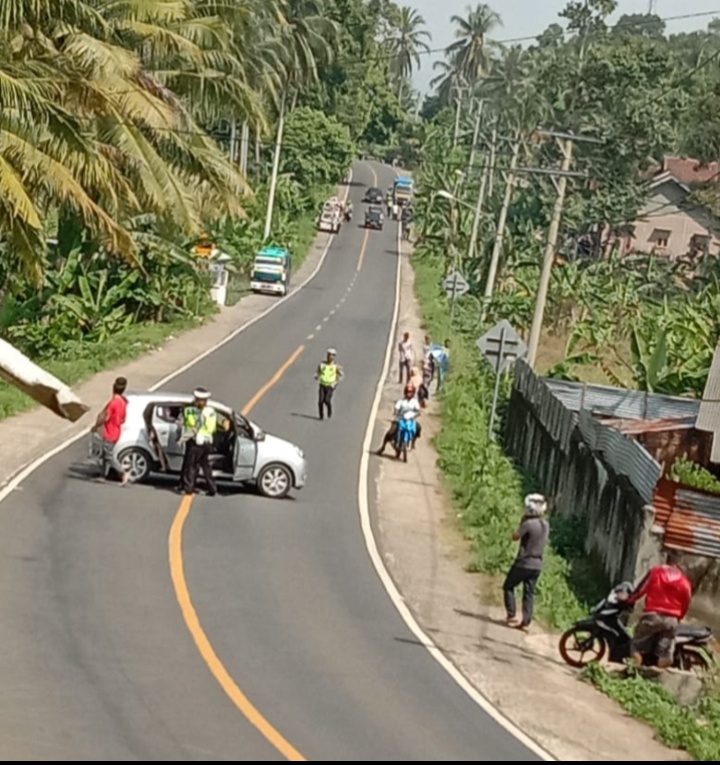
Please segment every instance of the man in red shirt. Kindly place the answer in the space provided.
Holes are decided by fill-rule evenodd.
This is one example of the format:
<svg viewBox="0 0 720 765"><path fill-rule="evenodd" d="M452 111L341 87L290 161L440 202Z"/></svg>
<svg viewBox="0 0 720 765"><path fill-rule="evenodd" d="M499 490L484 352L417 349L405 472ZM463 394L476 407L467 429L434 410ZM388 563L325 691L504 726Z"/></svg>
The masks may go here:
<svg viewBox="0 0 720 765"><path fill-rule="evenodd" d="M666 564L653 567L626 600L633 604L644 597L645 603L643 614L635 629L632 644L632 658L638 666L643 664L643 655L656 655L658 667L665 668L672 665L675 639L679 623L684 619L689 609L692 597L692 584L680 567L680 554L671 550L667 556Z"/></svg>
<svg viewBox="0 0 720 765"><path fill-rule="evenodd" d="M116 445L120 437L126 417L127 401L124 395L127 385L127 380L123 377L117 377L113 385L113 396L100 413L93 428L96 433L102 429L102 453L101 460L102 478L106 479L111 469L115 470L120 476L121 485L125 485L130 478L129 474L124 472L121 466L117 461L114 454Z"/></svg>

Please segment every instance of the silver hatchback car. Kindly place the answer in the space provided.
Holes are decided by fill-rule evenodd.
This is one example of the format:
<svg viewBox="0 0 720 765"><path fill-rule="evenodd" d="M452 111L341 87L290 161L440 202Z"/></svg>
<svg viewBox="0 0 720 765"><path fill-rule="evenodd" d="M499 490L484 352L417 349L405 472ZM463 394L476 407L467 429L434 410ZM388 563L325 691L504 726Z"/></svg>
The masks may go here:
<svg viewBox="0 0 720 765"><path fill-rule="evenodd" d="M258 426L226 405L210 400L218 415L218 425L211 462L214 476L221 481L255 485L262 495L273 498L284 498L292 488L300 489L305 485L307 470L304 452L293 443L263 432ZM115 457L134 483L143 481L153 473L180 473L184 454L184 446L178 443L178 424L183 408L193 402L192 394L159 393L127 393L128 406L126 419L120 439L115 447Z"/></svg>

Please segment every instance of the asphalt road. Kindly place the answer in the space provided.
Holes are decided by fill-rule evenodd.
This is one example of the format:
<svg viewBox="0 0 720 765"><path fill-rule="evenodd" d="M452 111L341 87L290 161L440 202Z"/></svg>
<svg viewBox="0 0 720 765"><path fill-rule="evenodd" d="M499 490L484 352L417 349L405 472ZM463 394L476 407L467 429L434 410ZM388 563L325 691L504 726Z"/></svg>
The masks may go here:
<svg viewBox="0 0 720 765"><path fill-rule="evenodd" d="M36 761L250 761L284 761L279 740L286 741L309 761L529 761L538 759L484 713L416 641L389 599L369 559L359 525L357 484L363 437L382 364L393 310L397 261L395 226L369 233L364 251L362 191L374 180L368 165L357 165L352 193L357 219L338 236L320 273L308 287L168 386L185 392L202 383L216 398L241 409L301 345L305 346L294 364L256 406L250 416L264 428L303 446L310 463L308 486L285 501L268 500L249 492L195 500L183 529L182 566L197 617L220 671L227 672L225 687L213 676L184 619L170 572L169 535L181 499L164 484L118 488L88 482L68 468L85 457L85 444L63 451L26 480L0 507L0 759ZM347 376L336 394L336 415L331 421L317 421L314 370L328 346L336 346ZM225 689L234 682L246 699L231 698ZM382 189L391 181L391 171L378 167ZM270 725L267 736L252 724L247 715Z"/></svg>

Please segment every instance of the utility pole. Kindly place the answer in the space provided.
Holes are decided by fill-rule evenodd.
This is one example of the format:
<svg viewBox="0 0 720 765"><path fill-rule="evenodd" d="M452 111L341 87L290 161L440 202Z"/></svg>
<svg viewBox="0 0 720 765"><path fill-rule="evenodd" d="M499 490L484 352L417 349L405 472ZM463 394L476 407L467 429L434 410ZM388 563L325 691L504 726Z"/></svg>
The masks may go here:
<svg viewBox="0 0 720 765"><path fill-rule="evenodd" d="M560 171L551 172L551 174L560 176L557 186L557 196L554 207L548 234L548 238L545 250L528 346L527 363L533 368L536 359L543 323L551 275L556 249L567 186L568 177L579 176L584 177L583 174L570 172L575 142L602 143L598 139L559 133L540 132L541 134L555 136L561 143L563 154L563 159Z"/></svg>
<svg viewBox="0 0 720 765"><path fill-rule="evenodd" d="M237 160L237 121L233 119L230 126L229 153L229 159L232 164L235 164Z"/></svg>
<svg viewBox="0 0 720 765"><path fill-rule="evenodd" d="M247 121L244 121L241 128L240 159L240 169L243 174L247 176L248 162L249 136L249 125Z"/></svg>
<svg viewBox="0 0 720 765"><path fill-rule="evenodd" d="M473 222L470 241L468 251L468 258L471 259L474 255L477 244L477 239L479 231L479 225L487 187L489 178L494 170L497 136L497 127L493 128L490 149L490 158L483 170Z"/></svg>
<svg viewBox="0 0 720 765"><path fill-rule="evenodd" d="M469 172L472 171L474 164L476 151L482 119L484 99L480 99L477 112L474 129L471 148L469 157L468 168Z"/></svg>
<svg viewBox="0 0 720 765"><path fill-rule="evenodd" d="M511 162L507 177L504 199L499 218L485 289L483 304L481 312L481 322L484 322L489 302L492 296L503 243L505 227L515 181L515 177L521 142L518 138L514 144Z"/></svg>
<svg viewBox="0 0 720 765"><path fill-rule="evenodd" d="M283 90L280 105L278 119L276 139L273 161L273 165L266 210L266 217L263 236L263 242L267 241L270 236L272 228L272 222L276 189L279 170L280 158L284 126L287 90Z"/></svg>

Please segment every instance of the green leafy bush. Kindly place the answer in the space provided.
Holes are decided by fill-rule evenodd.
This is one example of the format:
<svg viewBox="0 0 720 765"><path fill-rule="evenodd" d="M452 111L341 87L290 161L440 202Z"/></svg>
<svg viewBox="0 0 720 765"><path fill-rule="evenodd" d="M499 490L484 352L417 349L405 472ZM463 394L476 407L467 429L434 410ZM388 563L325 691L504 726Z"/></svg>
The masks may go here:
<svg viewBox="0 0 720 765"><path fill-rule="evenodd" d="M583 678L620 704L630 715L651 724L658 732L661 739L667 746L685 750L697 761L720 761L720 700L713 694L703 697L697 705L690 707L680 707L670 693L659 684L647 681L638 674L622 677L611 674L600 665L590 665L583 673Z"/></svg>
<svg viewBox="0 0 720 765"><path fill-rule="evenodd" d="M702 466L682 456L673 463L669 476L672 480L683 485L707 492L720 495L720 482L712 473Z"/></svg>

